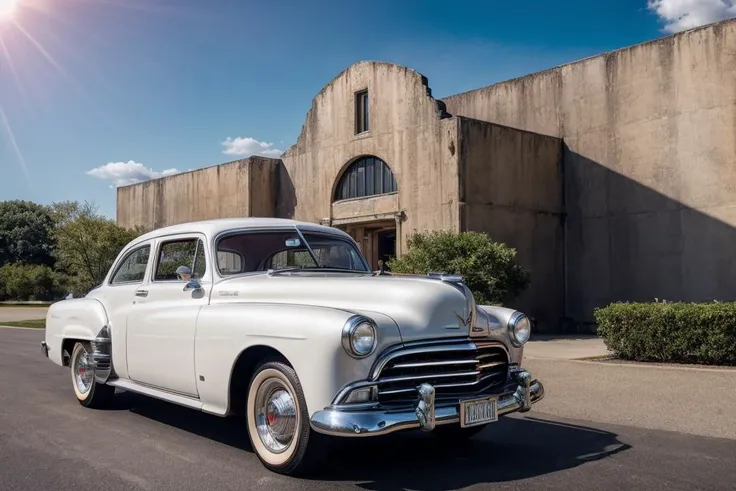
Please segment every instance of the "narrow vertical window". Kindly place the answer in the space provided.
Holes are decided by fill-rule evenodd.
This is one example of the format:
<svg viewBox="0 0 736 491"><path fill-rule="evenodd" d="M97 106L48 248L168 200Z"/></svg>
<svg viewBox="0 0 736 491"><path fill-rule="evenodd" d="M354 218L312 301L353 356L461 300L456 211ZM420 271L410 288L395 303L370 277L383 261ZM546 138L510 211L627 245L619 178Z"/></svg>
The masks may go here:
<svg viewBox="0 0 736 491"><path fill-rule="evenodd" d="M356 104L355 108L356 118L356 134L357 134L369 131L369 112L368 91L366 90L356 93Z"/></svg>

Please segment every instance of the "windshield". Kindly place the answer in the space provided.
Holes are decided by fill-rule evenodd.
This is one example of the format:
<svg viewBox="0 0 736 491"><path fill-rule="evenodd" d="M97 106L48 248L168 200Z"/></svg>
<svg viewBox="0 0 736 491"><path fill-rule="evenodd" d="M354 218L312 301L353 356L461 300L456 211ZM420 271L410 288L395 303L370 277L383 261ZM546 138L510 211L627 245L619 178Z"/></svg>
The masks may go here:
<svg viewBox="0 0 736 491"><path fill-rule="evenodd" d="M345 270L349 271L370 272L366 261L352 242L333 234L315 233L304 233L300 235L296 230L286 231L245 231L229 234L219 239L216 245L216 255L218 271L223 276L276 269L294 268L305 269L312 268Z"/></svg>

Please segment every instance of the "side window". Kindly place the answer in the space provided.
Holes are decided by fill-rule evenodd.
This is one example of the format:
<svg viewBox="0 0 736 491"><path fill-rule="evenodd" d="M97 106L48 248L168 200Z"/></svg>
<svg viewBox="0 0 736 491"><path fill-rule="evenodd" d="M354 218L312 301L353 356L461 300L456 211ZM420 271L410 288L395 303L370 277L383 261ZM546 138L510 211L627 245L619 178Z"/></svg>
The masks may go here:
<svg viewBox="0 0 736 491"><path fill-rule="evenodd" d="M176 240L163 243L160 248L154 276L154 281L184 281L190 279L201 279L206 272L206 264L204 252L204 245L202 239L188 239Z"/></svg>
<svg viewBox="0 0 736 491"><path fill-rule="evenodd" d="M146 245L130 252L121 262L117 270L111 279L112 285L138 282L142 282L145 276L146 269L150 253L150 246Z"/></svg>

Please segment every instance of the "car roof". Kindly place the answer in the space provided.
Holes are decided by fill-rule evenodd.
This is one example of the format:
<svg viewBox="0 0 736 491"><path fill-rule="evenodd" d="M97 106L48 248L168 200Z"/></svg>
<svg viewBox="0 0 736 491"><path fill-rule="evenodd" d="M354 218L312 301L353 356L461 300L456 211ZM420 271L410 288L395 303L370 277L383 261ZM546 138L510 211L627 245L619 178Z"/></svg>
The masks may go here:
<svg viewBox="0 0 736 491"><path fill-rule="evenodd" d="M137 243L163 236L186 233L203 233L210 240L216 235L230 230L249 229L278 229L298 227L303 231L321 232L335 234L350 238L348 234L336 228L309 222L281 218L248 217L244 218L227 218L188 222L155 229L136 238L133 242Z"/></svg>

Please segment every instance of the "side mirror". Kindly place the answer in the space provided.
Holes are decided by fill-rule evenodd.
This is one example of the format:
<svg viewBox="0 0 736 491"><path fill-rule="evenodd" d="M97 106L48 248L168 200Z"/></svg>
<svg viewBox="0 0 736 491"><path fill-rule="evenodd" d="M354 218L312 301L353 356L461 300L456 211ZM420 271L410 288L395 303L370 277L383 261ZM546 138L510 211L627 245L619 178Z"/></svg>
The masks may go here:
<svg viewBox="0 0 736 491"><path fill-rule="evenodd" d="M189 280L185 285L183 289L183 291L201 290L201 284L196 280Z"/></svg>

